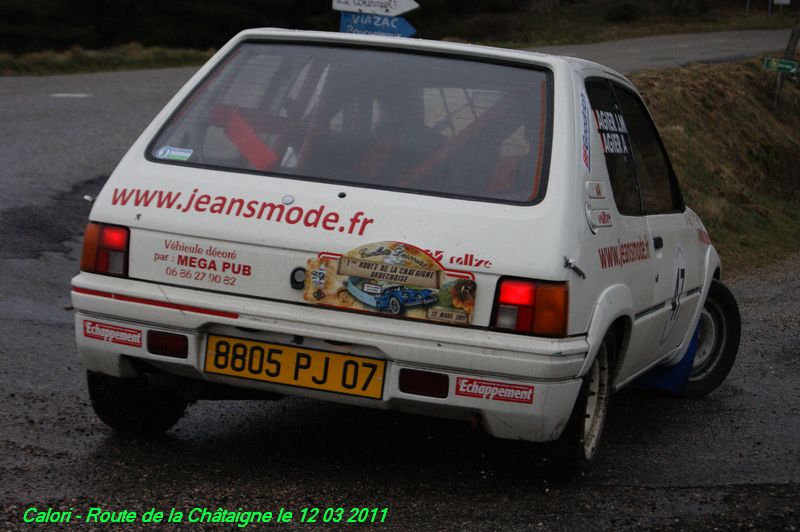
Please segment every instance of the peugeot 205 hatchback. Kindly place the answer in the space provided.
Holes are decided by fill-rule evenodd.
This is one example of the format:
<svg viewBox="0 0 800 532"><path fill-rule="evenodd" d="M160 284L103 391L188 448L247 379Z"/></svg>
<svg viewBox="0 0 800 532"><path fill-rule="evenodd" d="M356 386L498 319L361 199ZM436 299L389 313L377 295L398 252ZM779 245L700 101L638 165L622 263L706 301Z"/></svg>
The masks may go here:
<svg viewBox="0 0 800 532"><path fill-rule="evenodd" d="M476 421L495 437L543 442L559 439L570 463L585 469L597 450L612 391L656 370L679 375L680 389L691 396L709 393L727 377L739 345L739 314L733 297L720 282L720 260L700 220L684 203L662 142L636 90L624 77L602 66L577 59L440 42L269 29L244 31L227 44L182 88L128 151L95 201L85 235L80 274L72 280L77 342L95 412L111 428L140 434L166 431L178 421L189 402L209 397L247 396L273 398L288 395Z"/></svg>

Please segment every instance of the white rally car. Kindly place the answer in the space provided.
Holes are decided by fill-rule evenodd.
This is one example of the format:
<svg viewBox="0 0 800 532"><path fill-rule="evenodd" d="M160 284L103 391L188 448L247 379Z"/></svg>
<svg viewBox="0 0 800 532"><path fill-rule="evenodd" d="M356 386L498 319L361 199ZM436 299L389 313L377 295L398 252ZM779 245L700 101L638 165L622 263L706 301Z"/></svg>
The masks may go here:
<svg viewBox="0 0 800 532"><path fill-rule="evenodd" d="M172 428L191 401L212 397L278 397L290 395L476 421L494 436L538 442L560 440L569 463L585 469L597 450L612 391L636 381L698 396L712 392L729 373L738 349L740 321L736 301L720 281L720 260L701 221L684 203L663 144L636 90L622 75L597 64L564 57L441 42L268 29L241 32L191 78L128 151L94 203L84 241L80 273L71 281L77 342L95 412L114 429L145 435Z"/></svg>

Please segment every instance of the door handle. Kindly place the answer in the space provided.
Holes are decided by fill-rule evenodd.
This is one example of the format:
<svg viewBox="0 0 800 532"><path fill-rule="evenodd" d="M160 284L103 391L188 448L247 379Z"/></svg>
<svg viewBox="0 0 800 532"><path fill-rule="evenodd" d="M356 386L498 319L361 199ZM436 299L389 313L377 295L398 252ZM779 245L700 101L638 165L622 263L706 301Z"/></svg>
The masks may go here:
<svg viewBox="0 0 800 532"><path fill-rule="evenodd" d="M663 248L664 243L662 237L658 236L657 236L653 238L653 240L654 248L657 250Z"/></svg>

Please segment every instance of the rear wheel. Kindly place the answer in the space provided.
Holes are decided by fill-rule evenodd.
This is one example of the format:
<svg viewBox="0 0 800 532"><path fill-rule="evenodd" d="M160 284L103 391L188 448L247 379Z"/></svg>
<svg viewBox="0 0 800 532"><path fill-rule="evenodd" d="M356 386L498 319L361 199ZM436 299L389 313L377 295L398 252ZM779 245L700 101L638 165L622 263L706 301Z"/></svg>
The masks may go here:
<svg viewBox="0 0 800 532"><path fill-rule="evenodd" d="M561 466L566 466L569 472L582 474L588 472L599 446L609 407L612 390L614 357L616 353L616 342L613 334L609 332L603 340L596 357L583 383L567 426L558 443Z"/></svg>
<svg viewBox="0 0 800 532"><path fill-rule="evenodd" d="M174 391L148 390L143 380L136 378L119 378L89 371L87 375L89 394L95 413L107 425L118 432L139 436L151 436L162 433L174 426L182 416L188 403L184 398Z"/></svg>
<svg viewBox="0 0 800 532"><path fill-rule="evenodd" d="M698 337L694 360L684 395L698 397L705 396L713 391L725 380L735 361L739 349L741 323L738 306L734 297L727 287L719 281L713 280L700 317Z"/></svg>

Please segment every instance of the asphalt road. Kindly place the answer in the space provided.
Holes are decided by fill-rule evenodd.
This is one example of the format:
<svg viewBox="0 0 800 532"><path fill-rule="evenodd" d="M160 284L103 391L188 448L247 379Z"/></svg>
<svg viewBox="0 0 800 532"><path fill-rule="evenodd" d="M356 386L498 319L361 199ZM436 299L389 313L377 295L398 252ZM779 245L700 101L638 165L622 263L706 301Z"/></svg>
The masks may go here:
<svg viewBox="0 0 800 532"><path fill-rule="evenodd" d="M638 38L587 45L570 45L535 48L534 51L571 56L598 62L624 73L646 69L660 69L681 66L691 63L710 63L741 60L761 53L785 49L790 30L752 30L750 31L720 32L701 34L683 34Z"/></svg>
<svg viewBox="0 0 800 532"><path fill-rule="evenodd" d="M20 529L22 512L29 507L85 510L92 505L115 511L204 507L298 512L303 507L388 507L387 526L396 528L502 529L674 529L717 528L797 529L800 525L800 302L800 256L736 280L732 286L742 308L744 328L739 360L726 383L706 400L685 400L647 391L627 390L615 396L596 470L581 481L553 482L536 446L491 439L459 423L296 399L274 402L201 402L193 406L172 432L155 441L123 440L110 433L92 414L74 345L68 281L77 269L80 234L90 207L80 196L97 192L129 144L193 70L170 70L32 78L0 78L0 291L0 405L0 529ZM655 38L654 53L666 56L685 36ZM722 60L731 57L726 43L718 43L719 56L710 58L705 50L695 59ZM767 42L765 50L781 48L782 32L775 32L776 45ZM719 40L714 33L691 40ZM615 54L621 56L630 44L624 41ZM592 48L571 47L577 56ZM684 54L677 62L694 60Z"/></svg>

